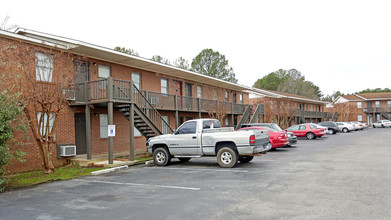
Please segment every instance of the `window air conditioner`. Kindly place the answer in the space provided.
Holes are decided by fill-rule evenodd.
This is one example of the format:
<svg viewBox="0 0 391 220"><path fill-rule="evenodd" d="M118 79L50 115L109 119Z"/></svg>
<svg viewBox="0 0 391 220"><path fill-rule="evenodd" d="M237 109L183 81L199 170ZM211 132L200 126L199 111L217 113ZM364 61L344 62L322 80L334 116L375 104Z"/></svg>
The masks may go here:
<svg viewBox="0 0 391 220"><path fill-rule="evenodd" d="M75 156L76 154L76 146L74 145L67 145L63 146L60 146L60 156L63 157Z"/></svg>

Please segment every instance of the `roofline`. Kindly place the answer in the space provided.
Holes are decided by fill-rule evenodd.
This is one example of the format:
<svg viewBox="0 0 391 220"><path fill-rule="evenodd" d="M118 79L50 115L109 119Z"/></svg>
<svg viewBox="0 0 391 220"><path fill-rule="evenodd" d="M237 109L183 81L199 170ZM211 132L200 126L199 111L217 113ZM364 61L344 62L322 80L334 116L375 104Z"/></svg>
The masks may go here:
<svg viewBox="0 0 391 220"><path fill-rule="evenodd" d="M264 95L268 96L268 95L272 97L273 98L287 98L292 99L305 101L309 102L313 102L321 104L327 104L330 102L328 102L317 100L312 99L308 98L309 99L297 97L284 95L272 92L273 91L268 91L261 89L257 88L253 88L253 90L258 92Z"/></svg>
<svg viewBox="0 0 391 220"><path fill-rule="evenodd" d="M123 56L145 62L166 67L172 69L205 78L205 81L213 80L221 83L240 88L242 92L247 92L252 90L252 87L247 86L238 84L209 76L188 70L183 69L169 65L150 60L145 58L124 53L105 47L85 42L72 39L50 34L49 34L20 27L15 30L15 33L13 33L13 37L18 36L23 36L25 40L32 41L40 44L45 43L45 41L33 38L34 36L47 38L67 43L64 45L62 45L61 49L70 49L74 48L78 46L82 46L95 49L114 54ZM51 43L47 46L60 47L55 44ZM27 34L27 36L21 35L23 34ZM143 67L135 67L141 69ZM124 63L120 65L125 65ZM229 88L231 90L235 90L230 88Z"/></svg>

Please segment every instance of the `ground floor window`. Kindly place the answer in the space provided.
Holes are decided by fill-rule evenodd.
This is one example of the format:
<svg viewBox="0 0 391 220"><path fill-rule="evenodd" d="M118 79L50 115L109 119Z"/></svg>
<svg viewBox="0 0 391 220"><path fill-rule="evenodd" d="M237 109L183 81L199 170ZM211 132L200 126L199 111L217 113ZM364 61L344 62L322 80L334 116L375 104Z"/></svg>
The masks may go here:
<svg viewBox="0 0 391 220"><path fill-rule="evenodd" d="M99 115L100 119L100 138L108 138L108 121L107 114L101 114Z"/></svg>
<svg viewBox="0 0 391 220"><path fill-rule="evenodd" d="M362 122L363 120L361 119L363 119L362 115L358 115L358 121Z"/></svg>

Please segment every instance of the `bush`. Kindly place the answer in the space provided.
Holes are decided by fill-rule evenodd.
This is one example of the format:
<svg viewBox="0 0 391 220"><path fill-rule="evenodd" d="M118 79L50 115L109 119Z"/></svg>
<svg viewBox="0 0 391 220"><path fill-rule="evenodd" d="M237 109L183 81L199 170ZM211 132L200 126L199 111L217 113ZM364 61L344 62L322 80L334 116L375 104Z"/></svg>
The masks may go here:
<svg viewBox="0 0 391 220"><path fill-rule="evenodd" d="M19 114L23 111L23 107L18 104L18 96L14 94L10 94L6 91L2 91L0 94L0 192L4 190L4 185L6 181L3 177L4 171L5 173L4 166L9 164L9 160L15 155L20 158L20 151L18 151L14 154L10 154L9 143L13 138L13 133L15 129L13 123L17 118Z"/></svg>

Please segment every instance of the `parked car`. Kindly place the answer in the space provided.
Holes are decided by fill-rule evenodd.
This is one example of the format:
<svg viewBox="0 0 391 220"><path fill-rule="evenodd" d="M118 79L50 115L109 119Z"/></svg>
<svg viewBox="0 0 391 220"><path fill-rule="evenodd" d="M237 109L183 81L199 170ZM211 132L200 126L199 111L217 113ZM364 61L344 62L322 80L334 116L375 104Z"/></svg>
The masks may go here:
<svg viewBox="0 0 391 220"><path fill-rule="evenodd" d="M369 126L370 125L366 122L363 122L359 121L359 124L360 122L363 126L363 128L368 128Z"/></svg>
<svg viewBox="0 0 391 220"><path fill-rule="evenodd" d="M379 127L380 129L380 127L384 128L387 127L391 127L391 121L389 120L380 120L378 121L374 123L373 122L373 126L372 124L373 128Z"/></svg>
<svg viewBox="0 0 391 220"><path fill-rule="evenodd" d="M260 130L242 131L234 131L233 127L221 128L219 121L215 119L195 119L184 122L173 134L162 135L150 138L146 143L147 151L153 155L154 163L158 166L165 166L169 164L172 157L175 157L184 162L188 161L192 158L196 158L208 156L217 157L217 161L220 166L226 168L234 167L238 162L247 163L251 161L255 155L258 155L271 149L271 145L269 142L269 136L268 132Z"/></svg>
<svg viewBox="0 0 391 220"><path fill-rule="evenodd" d="M344 122L336 122L337 126L338 126L339 130L345 133L352 131L356 130L355 129L355 127L352 123Z"/></svg>
<svg viewBox="0 0 391 220"><path fill-rule="evenodd" d="M286 146L289 142L288 136L286 131L277 131L273 129L265 127L246 127L238 129L238 131L243 130L265 130L269 132L269 142L271 143L272 147L273 148L277 148Z"/></svg>
<svg viewBox="0 0 391 220"><path fill-rule="evenodd" d="M277 131L283 131L277 124L273 123L245 123L247 124L242 124L241 128L248 127L262 127L269 128L273 129ZM297 136L292 132L287 131L288 139L289 137L289 143L285 146L293 146L293 145L297 144Z"/></svg>
<svg viewBox="0 0 391 220"><path fill-rule="evenodd" d="M321 122L317 124L322 126L327 127L330 134L335 134L339 131L338 127L335 122L331 121L323 121L325 122Z"/></svg>
<svg viewBox="0 0 391 220"><path fill-rule="evenodd" d="M319 129L323 129L323 130L325 134L329 134L328 128L324 126L319 125L314 123L305 123L308 124L312 125Z"/></svg>
<svg viewBox="0 0 391 220"><path fill-rule="evenodd" d="M363 123L356 122L358 121L355 121L351 122L355 127L356 132L358 130L363 130L364 128L362 124Z"/></svg>
<svg viewBox="0 0 391 220"><path fill-rule="evenodd" d="M307 139L315 139L316 137L320 137L324 135L325 135L324 130L325 129L320 129L315 126L316 125L306 124L301 124L299 125L294 125L288 128L287 131L293 132L297 137L307 137Z"/></svg>

